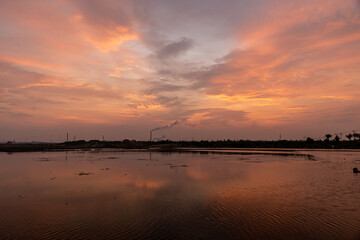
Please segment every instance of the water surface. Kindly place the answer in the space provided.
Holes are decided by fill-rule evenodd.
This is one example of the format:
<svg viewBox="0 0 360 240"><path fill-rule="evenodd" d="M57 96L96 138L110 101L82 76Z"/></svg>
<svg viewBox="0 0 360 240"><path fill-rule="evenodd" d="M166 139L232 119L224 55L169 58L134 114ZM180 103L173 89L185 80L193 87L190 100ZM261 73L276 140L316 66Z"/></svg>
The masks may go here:
<svg viewBox="0 0 360 240"><path fill-rule="evenodd" d="M191 153L121 152L108 150L86 151L0 154L0 239L360 239L360 174L352 174L352 167L360 167L360 152L350 151L262 151L198 151Z"/></svg>

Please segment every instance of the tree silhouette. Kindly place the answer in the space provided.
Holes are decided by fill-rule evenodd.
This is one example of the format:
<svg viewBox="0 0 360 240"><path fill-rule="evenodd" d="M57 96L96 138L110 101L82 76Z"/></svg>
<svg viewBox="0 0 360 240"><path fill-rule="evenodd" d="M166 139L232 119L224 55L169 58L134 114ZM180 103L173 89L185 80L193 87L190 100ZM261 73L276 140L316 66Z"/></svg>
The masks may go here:
<svg viewBox="0 0 360 240"><path fill-rule="evenodd" d="M351 133L345 136L349 139L349 142L353 137L353 135Z"/></svg>
<svg viewBox="0 0 360 240"><path fill-rule="evenodd" d="M329 141L332 136L331 134L326 134L325 137L326 139L324 140Z"/></svg>
<svg viewBox="0 0 360 240"><path fill-rule="evenodd" d="M358 133L354 132L353 135L354 140L359 139L360 139L360 133Z"/></svg>

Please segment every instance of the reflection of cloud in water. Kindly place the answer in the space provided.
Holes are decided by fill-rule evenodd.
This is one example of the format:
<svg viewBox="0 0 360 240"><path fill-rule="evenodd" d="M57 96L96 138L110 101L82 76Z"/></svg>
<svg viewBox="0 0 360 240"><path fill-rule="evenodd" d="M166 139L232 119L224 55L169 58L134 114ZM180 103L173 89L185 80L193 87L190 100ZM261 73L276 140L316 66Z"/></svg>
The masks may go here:
<svg viewBox="0 0 360 240"><path fill-rule="evenodd" d="M282 238L286 236L295 236L300 230L304 237L315 236L321 239L330 239L346 230L345 239L352 239L348 236L356 233L359 220L358 211L358 178L354 178L350 168L355 160L359 160L359 155L346 156L348 161L342 159L340 154L324 152L314 152L317 159L329 159L329 164L323 164L319 161L293 161L304 157L266 155L202 154L175 153L171 154L152 153L153 160L158 158L157 165L150 164L148 153L101 153L95 158L103 160L88 162L89 153L81 153L82 158L78 158L79 153L68 152L68 161L63 161L65 153L55 152L38 156L42 153L13 154L2 161L3 166L0 170L0 209L3 217L0 221L0 233L8 233L20 238L16 233L21 233L29 238L48 236L54 236L60 232L66 235L56 236L66 238L70 232L86 238L103 238L142 239L151 237L173 239L180 236L184 238L229 239L237 238L254 239L263 239L270 235ZM46 163L31 160L40 158L55 159ZM81 172L91 172L95 174L81 177L75 174ZM247 161L256 161L257 157L262 162L255 164ZM171 168L170 166L184 166L188 166ZM100 170L109 167L109 171ZM140 162L136 159L147 159ZM330 227L327 222L333 223ZM350 173L346 172L349 167Z"/></svg>

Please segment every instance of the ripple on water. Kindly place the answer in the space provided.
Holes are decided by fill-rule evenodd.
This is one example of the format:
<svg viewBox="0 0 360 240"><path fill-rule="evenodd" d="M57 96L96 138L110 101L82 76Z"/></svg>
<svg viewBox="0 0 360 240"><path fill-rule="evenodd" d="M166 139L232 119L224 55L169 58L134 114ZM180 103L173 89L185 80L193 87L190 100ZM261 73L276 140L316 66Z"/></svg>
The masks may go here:
<svg viewBox="0 0 360 240"><path fill-rule="evenodd" d="M351 160L334 161L331 157L328 164L324 165L319 162L299 161L295 165L291 162L292 156L285 156L287 161L273 161L275 158L250 157L239 161L233 161L233 156L227 158L217 157L218 161L208 161L193 155L172 161L164 157L162 166L168 161L178 167L185 163L191 166L177 171L168 167L152 167L141 168L137 159L144 159L148 156L143 154L132 157L132 161L121 158L121 166L112 153L111 158L105 155L102 163L82 161L80 165L77 160L60 163L54 160L46 164L34 164L33 171L37 173L28 175L34 182L25 185L22 181L16 182L11 174L6 185L8 190L12 188L16 189L15 200L10 201L0 200L2 204L8 206L2 208L3 219L0 223L0 239L233 239L358 239L360 235L360 221L358 200L359 192L357 185L359 179L348 172ZM74 178L73 169L86 169L93 164L93 169L100 169L105 166L112 169L104 174L95 174L90 178ZM150 188L136 188L133 181L156 183ZM50 169L58 177L56 181L47 181ZM22 195L26 191L28 197L20 201L16 197L19 191ZM14 176L23 165L16 165L12 172ZM259 158L258 164L249 164L245 161L253 161ZM85 188L87 190L78 195L72 194ZM58 175L53 164L62 169ZM126 178L122 176L124 170L130 174ZM6 191L2 191L2 196L9 198ZM28 165L21 170L27 170ZM64 202L70 202L65 207Z"/></svg>

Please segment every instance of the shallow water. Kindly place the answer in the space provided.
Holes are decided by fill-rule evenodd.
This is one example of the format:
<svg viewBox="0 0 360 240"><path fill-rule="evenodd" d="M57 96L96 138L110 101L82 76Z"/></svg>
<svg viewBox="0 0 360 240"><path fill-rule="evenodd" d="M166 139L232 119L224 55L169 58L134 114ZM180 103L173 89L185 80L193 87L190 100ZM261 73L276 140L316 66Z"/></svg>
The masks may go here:
<svg viewBox="0 0 360 240"><path fill-rule="evenodd" d="M353 167L360 167L360 152L350 151L266 151L262 152L256 151L230 150L224 153L207 151L188 153L122 152L103 150L101 151L86 151L0 154L0 239L360 239L360 175L352 172Z"/></svg>

